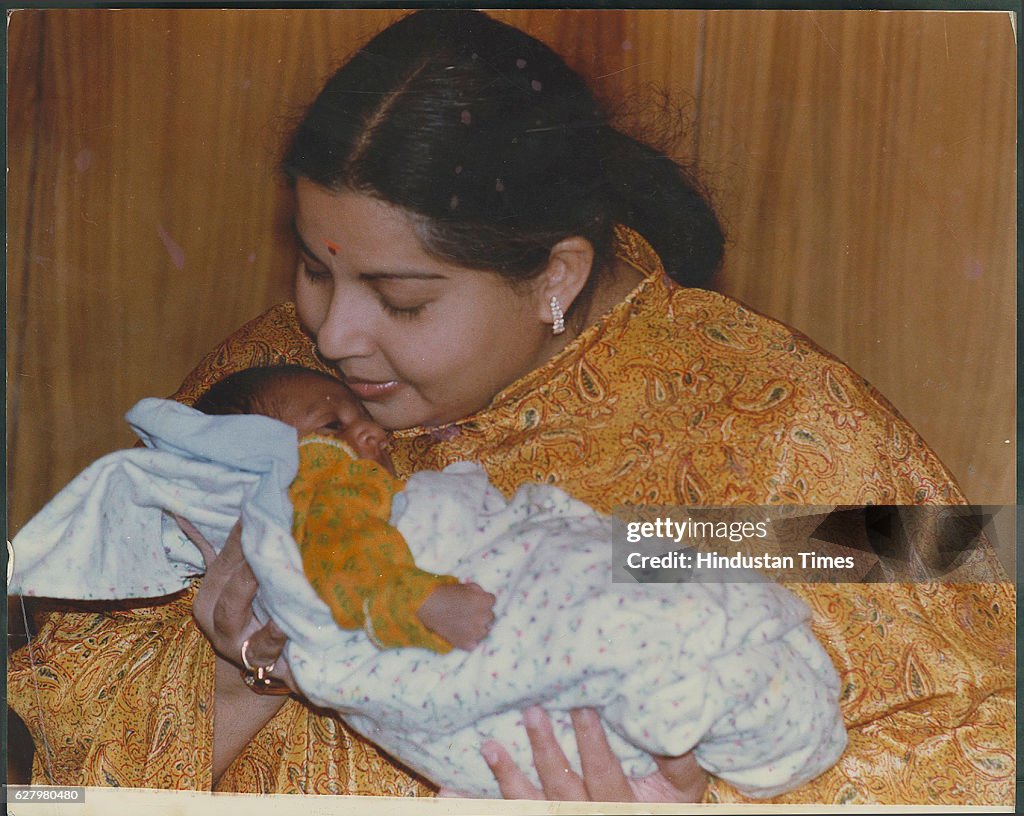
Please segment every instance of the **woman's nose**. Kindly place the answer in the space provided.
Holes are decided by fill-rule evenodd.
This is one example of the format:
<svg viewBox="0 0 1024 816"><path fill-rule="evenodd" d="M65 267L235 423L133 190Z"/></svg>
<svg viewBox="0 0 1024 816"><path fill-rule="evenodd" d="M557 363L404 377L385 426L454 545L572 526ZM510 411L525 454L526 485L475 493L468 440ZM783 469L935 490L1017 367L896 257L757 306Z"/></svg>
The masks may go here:
<svg viewBox="0 0 1024 816"><path fill-rule="evenodd" d="M359 419L347 425L345 434L349 443L360 456L368 458L378 458L382 452L386 437L386 432L377 424L365 419Z"/></svg>
<svg viewBox="0 0 1024 816"><path fill-rule="evenodd" d="M372 352L373 345L365 324L365 316L355 302L338 296L336 292L323 322L316 333L317 349L321 357L328 361L335 362L349 358L369 356Z"/></svg>

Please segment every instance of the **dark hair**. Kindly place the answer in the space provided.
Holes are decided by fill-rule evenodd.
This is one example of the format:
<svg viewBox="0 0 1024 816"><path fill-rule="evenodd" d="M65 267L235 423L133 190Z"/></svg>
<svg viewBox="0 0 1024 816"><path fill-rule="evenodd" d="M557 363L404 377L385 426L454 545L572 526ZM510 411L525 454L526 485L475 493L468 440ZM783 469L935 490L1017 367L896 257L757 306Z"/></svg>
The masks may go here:
<svg viewBox="0 0 1024 816"><path fill-rule="evenodd" d="M302 177L332 191L351 190L376 197L412 213L424 250L460 266L492 270L516 281L538 275L556 242L576 234L589 240L596 253L591 283L612 258L615 222L634 228L652 244L673 279L689 286L704 284L722 261L723 237L719 222L704 195L686 172L666 155L616 130L583 79L547 46L519 30L472 10L422 10L403 18L374 37L329 79L293 133L281 167L291 183Z"/></svg>
<svg viewBox="0 0 1024 816"><path fill-rule="evenodd" d="M228 415L262 413L257 409L259 398L264 395L267 388L276 383L295 376L310 375L324 378L337 383L336 379L320 371L290 364L282 364L271 366L249 368L234 373L217 382L199 397L193 407L203 413L213 415Z"/></svg>

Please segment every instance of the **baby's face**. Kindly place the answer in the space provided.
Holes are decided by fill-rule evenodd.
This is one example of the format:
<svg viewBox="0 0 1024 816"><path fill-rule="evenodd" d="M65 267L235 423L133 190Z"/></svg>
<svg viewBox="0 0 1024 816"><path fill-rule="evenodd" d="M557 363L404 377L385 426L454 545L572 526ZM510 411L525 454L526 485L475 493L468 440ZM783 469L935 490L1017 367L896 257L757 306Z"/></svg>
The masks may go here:
<svg viewBox="0 0 1024 816"><path fill-rule="evenodd" d="M387 439L386 431L371 419L366 411L350 391L341 383L313 374L297 374L274 384L262 402L267 414L296 428L300 437L313 433L337 438L347 443L359 457L376 461L393 473L392 465L385 447Z"/></svg>

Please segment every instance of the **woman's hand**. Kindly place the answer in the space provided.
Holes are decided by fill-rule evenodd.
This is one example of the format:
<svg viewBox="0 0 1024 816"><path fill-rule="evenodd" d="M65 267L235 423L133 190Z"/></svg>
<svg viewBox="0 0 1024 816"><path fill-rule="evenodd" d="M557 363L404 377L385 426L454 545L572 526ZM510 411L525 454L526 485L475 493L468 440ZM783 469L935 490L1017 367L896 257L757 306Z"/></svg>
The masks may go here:
<svg viewBox="0 0 1024 816"><path fill-rule="evenodd" d="M220 657L237 666L242 667L241 651L243 643L248 640L247 657L252 666L276 665L272 676L283 681L295 691L295 685L286 661L280 659L287 638L272 621L262 626L252 612L251 606L258 588L258 583L241 550L241 524L236 522L219 556L209 543L188 520L175 516L179 526L200 551L206 564L206 573L193 601L193 614L200 629Z"/></svg>
<svg viewBox="0 0 1024 816"><path fill-rule="evenodd" d="M707 787L707 774L697 764L692 752L678 757L654 757L660 771L641 779L628 779L609 745L598 714L592 709L578 709L571 712L583 774L575 774L557 741L549 719L541 708L533 707L524 711L524 721L532 748L535 767L543 788L538 789L514 762L505 749L496 742L485 743L481 751L497 781L503 796L508 799L543 799L577 801L700 802Z"/></svg>
<svg viewBox="0 0 1024 816"><path fill-rule="evenodd" d="M242 644L248 639L247 658L252 666L275 665L273 677L283 680L294 691L294 682L285 660L280 658L287 638L272 621L262 627L250 609L259 585L241 550L241 525L235 524L219 556L189 520L175 517L181 529L200 550L208 569L193 602L193 614L200 629L217 654L216 661L212 758L212 780L214 785L264 725L271 720L288 697L255 694L243 681L240 672Z"/></svg>

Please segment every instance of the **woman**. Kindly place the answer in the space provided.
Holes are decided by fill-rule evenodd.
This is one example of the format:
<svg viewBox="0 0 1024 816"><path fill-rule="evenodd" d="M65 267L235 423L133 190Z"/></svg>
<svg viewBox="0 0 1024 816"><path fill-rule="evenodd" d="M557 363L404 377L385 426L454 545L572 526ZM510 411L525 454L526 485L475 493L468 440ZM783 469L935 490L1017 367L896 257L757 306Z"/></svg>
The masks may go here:
<svg viewBox="0 0 1024 816"><path fill-rule="evenodd" d="M393 430L394 457L401 475L463 459L477 459L505 491L527 481L551 481L605 512L617 504L892 504L963 503L954 481L924 443L869 385L793 331L711 292L684 288L705 282L721 260L722 236L715 216L693 184L663 155L615 131L582 81L545 46L480 14L421 12L383 31L330 80L301 123L283 163L296 195L295 229L302 251L295 306L277 307L244 328L205 360L177 395L187 402L227 371L280 360L324 367L344 377L376 420ZM49 690L44 705L57 778L107 784L236 790L406 794L423 789L332 719L293 700L255 695L240 681L241 643L253 636L252 660L269 664L281 646L269 631L258 632L245 602L252 590L246 568L233 549L212 562L196 602L196 617L219 658L190 619L191 593L166 605L97 616L53 617L36 644L48 664L35 674L24 664L12 672L12 695L25 716L34 684ZM815 614L815 630L842 674L850 747L837 767L780 802L1008 803L1012 790L1012 591L1006 584L927 584L795 586ZM663 777L632 787L609 763L590 712L576 715L585 774L567 773L540 716L531 711L536 763L545 790L537 792L493 744L484 747L506 795L614 799L654 795L682 800L704 786L686 757L665 763ZM711 779L708 801L736 801L737 793Z"/></svg>

